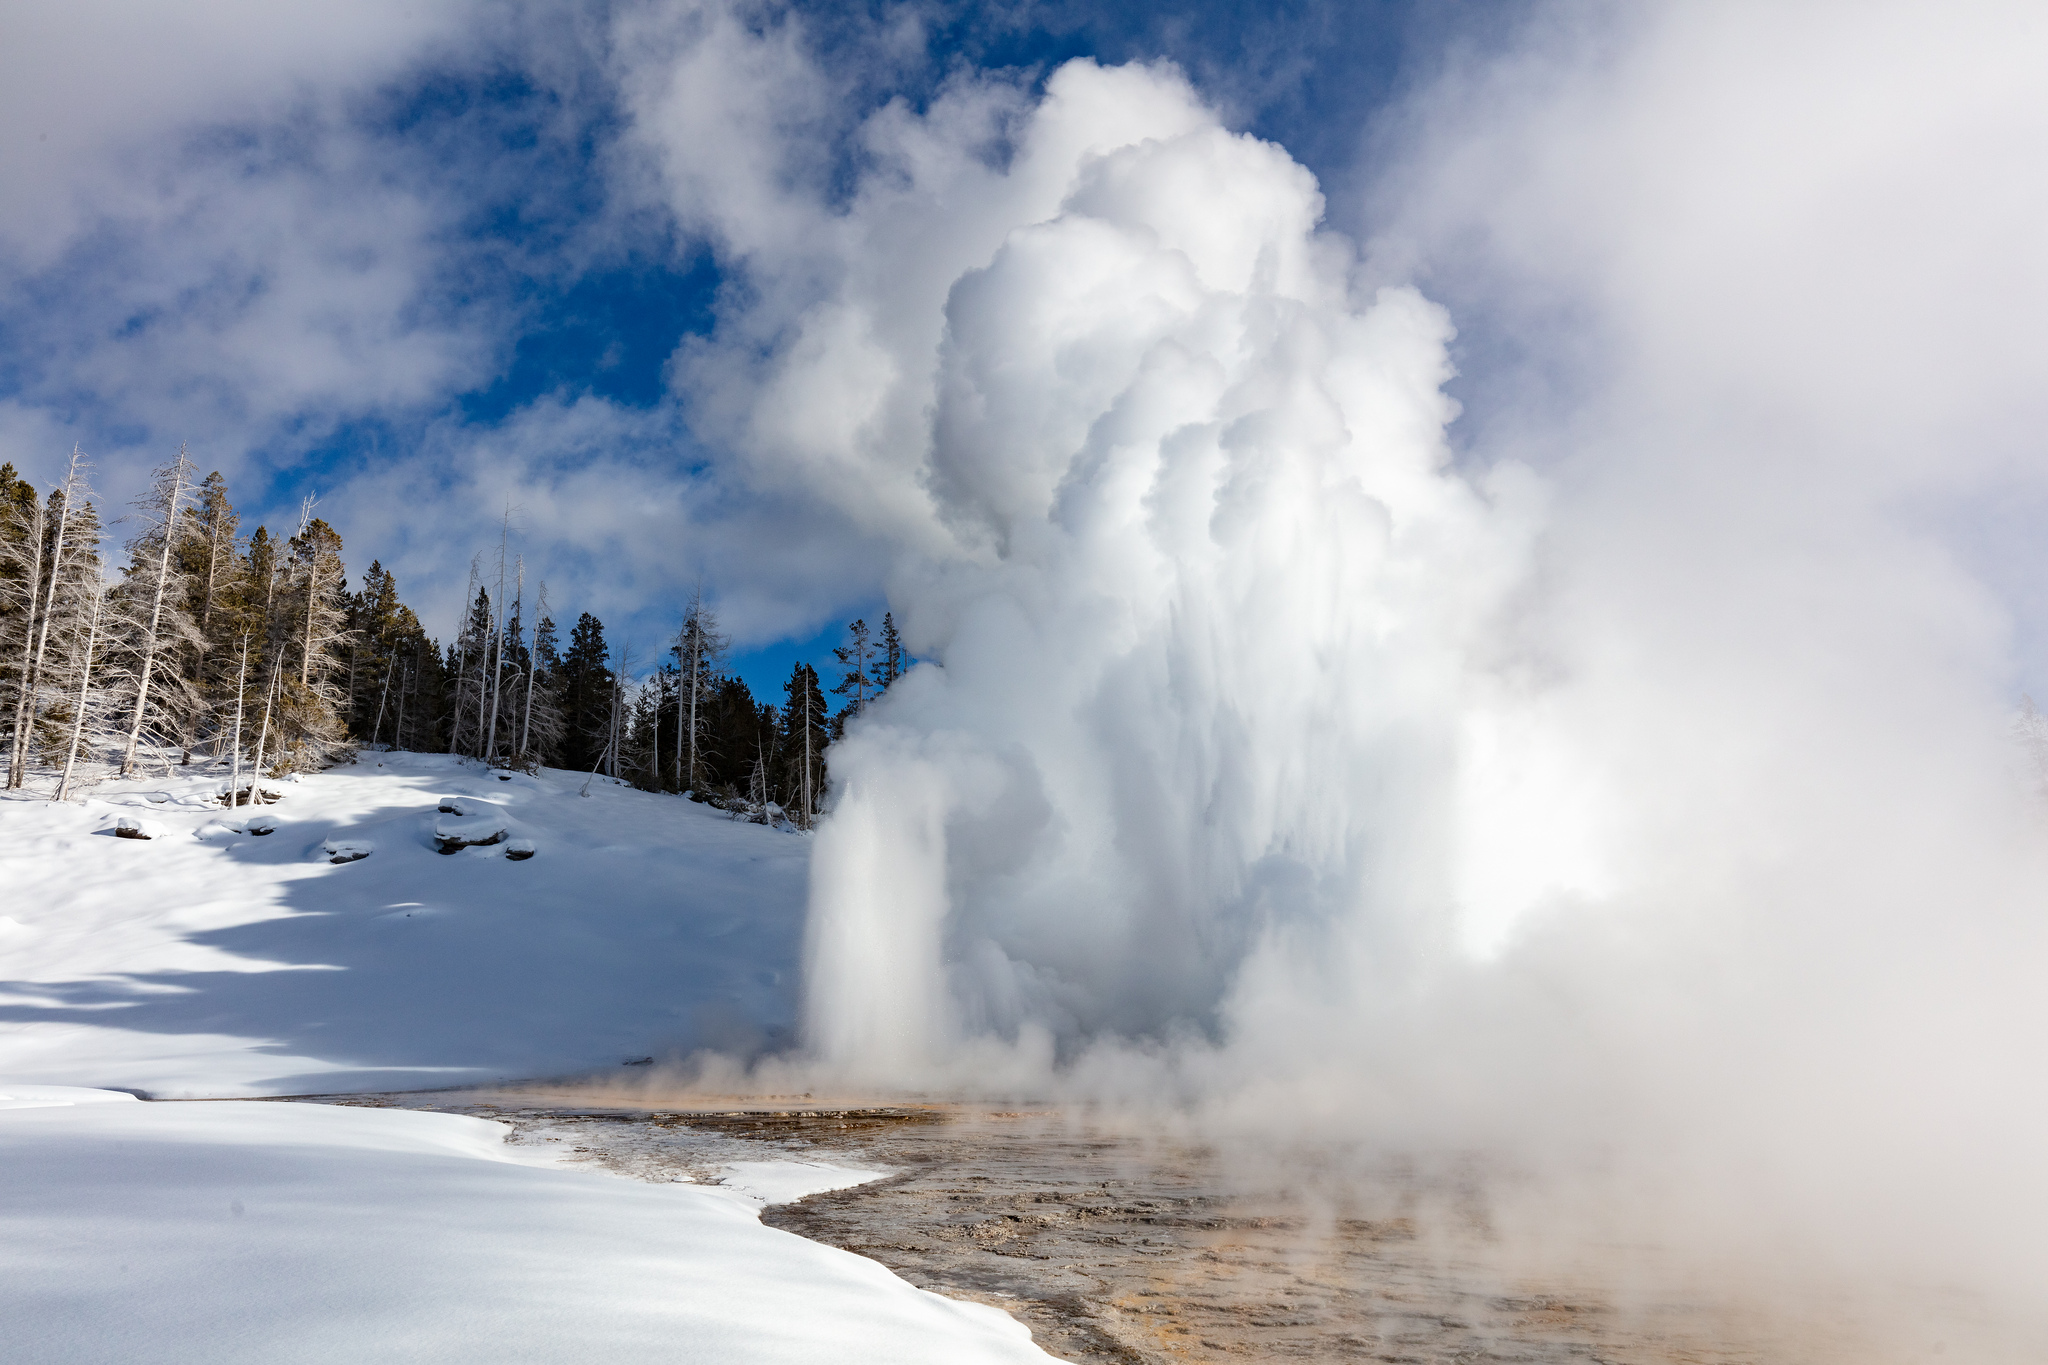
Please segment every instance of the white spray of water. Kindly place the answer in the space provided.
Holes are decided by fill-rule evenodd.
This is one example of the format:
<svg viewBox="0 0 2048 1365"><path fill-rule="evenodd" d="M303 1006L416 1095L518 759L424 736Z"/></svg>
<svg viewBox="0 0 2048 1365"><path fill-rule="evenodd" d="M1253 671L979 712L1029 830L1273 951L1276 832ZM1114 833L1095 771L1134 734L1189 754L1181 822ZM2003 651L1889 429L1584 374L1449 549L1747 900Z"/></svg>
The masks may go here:
<svg viewBox="0 0 2048 1365"><path fill-rule="evenodd" d="M1391 962L1435 950L1460 927L1448 852L1456 834L1474 652L1523 567L1534 485L1503 470L1481 491L1447 468L1446 318L1411 290L1353 298L1348 245L1318 233L1320 194L1282 149L1219 129L1176 81L1080 66L1057 77L1021 156L1052 140L1067 157L1062 194L1042 220L1019 225L949 292L931 430L930 488L943 518L976 553L907 568L896 592L915 640L943 664L917 673L834 753L840 797L817 848L808 1024L817 1047L838 1065L879 1080L909 1081L968 1038L1080 1040L1221 1027L1224 997L1253 954L1355 930ZM1497 937L1518 887L1496 876L1478 930ZM1075 105L1098 117L1091 143L1058 133Z"/></svg>

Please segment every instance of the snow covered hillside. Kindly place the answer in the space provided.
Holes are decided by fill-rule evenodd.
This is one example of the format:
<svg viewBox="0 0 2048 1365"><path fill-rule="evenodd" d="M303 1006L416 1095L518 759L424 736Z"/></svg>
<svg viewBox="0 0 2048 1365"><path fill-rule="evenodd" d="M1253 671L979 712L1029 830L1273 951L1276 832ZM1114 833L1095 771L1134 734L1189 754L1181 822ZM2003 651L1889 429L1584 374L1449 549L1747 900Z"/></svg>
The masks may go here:
<svg viewBox="0 0 2048 1365"><path fill-rule="evenodd" d="M355 764L271 786L282 801L230 811L207 799L224 786L219 774L103 784L82 804L0 800L0 1078L140 1090L156 1096L243 1096L422 1087L599 1068L711 1046L741 1052L784 1036L791 1020L809 840L597 778L557 771L508 775L444 755L365 752ZM436 828L443 834L500 840L441 853ZM116 837L123 819L150 838Z"/></svg>

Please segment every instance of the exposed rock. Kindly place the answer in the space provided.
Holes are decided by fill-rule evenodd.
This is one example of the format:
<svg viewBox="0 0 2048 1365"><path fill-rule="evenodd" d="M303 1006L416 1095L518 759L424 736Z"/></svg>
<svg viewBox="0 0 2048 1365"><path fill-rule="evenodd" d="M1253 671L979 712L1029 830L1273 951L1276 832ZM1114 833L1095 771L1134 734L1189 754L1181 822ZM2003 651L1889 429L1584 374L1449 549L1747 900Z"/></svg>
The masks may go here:
<svg viewBox="0 0 2048 1365"><path fill-rule="evenodd" d="M146 831L141 821L134 817L124 816L119 819L115 831L115 836L122 839L149 840L154 836Z"/></svg>
<svg viewBox="0 0 2048 1365"><path fill-rule="evenodd" d="M532 858L536 851L534 840L522 838L509 841L506 847L506 859L513 861L521 861Z"/></svg>
<svg viewBox="0 0 2048 1365"><path fill-rule="evenodd" d="M507 823L503 814L476 803L466 803L457 813L448 813L444 803L443 813L435 822L433 835L440 853L452 854L466 847L494 845L506 837Z"/></svg>
<svg viewBox="0 0 2048 1365"><path fill-rule="evenodd" d="M368 857L374 850L374 843L368 840L358 839L330 838L322 843L322 854L330 863L339 864L352 862Z"/></svg>

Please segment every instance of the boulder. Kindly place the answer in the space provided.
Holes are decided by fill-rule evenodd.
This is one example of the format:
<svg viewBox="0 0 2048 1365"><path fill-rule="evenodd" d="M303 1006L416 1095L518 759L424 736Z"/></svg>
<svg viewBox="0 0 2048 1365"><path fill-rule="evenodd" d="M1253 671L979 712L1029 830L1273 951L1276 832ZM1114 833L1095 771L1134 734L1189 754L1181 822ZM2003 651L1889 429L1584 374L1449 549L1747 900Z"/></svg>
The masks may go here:
<svg viewBox="0 0 2048 1365"><path fill-rule="evenodd" d="M443 814L435 821L433 835L439 851L444 854L452 854L465 847L494 845L506 838L507 822L502 813L484 811L482 807L471 805L465 810L478 810L478 814Z"/></svg>
<svg viewBox="0 0 2048 1365"><path fill-rule="evenodd" d="M374 843L370 840L346 838L331 838L323 842L321 849L322 854L330 863L343 864L366 858L374 851Z"/></svg>
<svg viewBox="0 0 2048 1365"><path fill-rule="evenodd" d="M521 861L532 858L537 850L532 839L521 838L509 841L506 846L505 856L508 860Z"/></svg>
<svg viewBox="0 0 2048 1365"><path fill-rule="evenodd" d="M114 833L117 838L148 841L153 837L140 820L131 816L119 817Z"/></svg>

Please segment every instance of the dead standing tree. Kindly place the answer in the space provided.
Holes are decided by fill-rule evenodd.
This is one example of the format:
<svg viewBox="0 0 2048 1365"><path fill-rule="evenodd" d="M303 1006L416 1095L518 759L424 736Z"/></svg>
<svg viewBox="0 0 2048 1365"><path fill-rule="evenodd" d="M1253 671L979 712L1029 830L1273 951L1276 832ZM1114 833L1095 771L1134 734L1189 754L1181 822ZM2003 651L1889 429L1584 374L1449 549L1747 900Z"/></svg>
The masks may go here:
<svg viewBox="0 0 2048 1365"><path fill-rule="evenodd" d="M122 753L121 775L134 775L137 751L151 708L151 694L160 659L172 646L201 647L204 640L179 603L189 590L182 570L175 561L180 515L192 492L194 468L182 443L174 460L158 469L151 495L141 503L146 528L131 545L135 560L124 588L116 629L123 637L132 688L132 720ZM198 695L183 678L166 668L163 686L174 695L174 703L189 712L198 703Z"/></svg>

